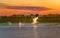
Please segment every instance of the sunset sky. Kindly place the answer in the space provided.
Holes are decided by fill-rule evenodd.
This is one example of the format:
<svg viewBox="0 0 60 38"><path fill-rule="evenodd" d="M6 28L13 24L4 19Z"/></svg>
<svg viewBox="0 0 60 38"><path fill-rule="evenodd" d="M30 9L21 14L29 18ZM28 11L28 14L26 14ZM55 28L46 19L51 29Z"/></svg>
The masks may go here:
<svg viewBox="0 0 60 38"><path fill-rule="evenodd" d="M38 7L46 7L47 8L55 9L60 11L60 0L0 0L0 3L3 3L9 6L38 6ZM4 9L4 11L6 11L7 12L7 9ZM8 12L12 12L10 10L12 10L10 9ZM0 15L3 13L0 13ZM1 10L1 9L0 10ZM3 10L3 9L2 9ZM2 11L1 11L2 12ZM5 13L4 14L5 14Z"/></svg>
<svg viewBox="0 0 60 38"><path fill-rule="evenodd" d="M4 3L9 5L13 5L24 6L39 6L51 8L58 9L60 9L59 6L60 8L60 0L0 0L0 3Z"/></svg>

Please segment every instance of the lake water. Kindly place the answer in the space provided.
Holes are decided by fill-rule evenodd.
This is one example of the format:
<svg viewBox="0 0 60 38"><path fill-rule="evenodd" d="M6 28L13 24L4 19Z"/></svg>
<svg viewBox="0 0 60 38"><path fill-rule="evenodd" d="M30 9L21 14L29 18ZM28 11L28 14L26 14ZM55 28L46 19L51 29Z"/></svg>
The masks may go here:
<svg viewBox="0 0 60 38"><path fill-rule="evenodd" d="M22 24L22 26L20 28L18 24L13 24L9 26L9 24L0 24L0 38L60 38L60 24L39 24L35 25L29 24Z"/></svg>

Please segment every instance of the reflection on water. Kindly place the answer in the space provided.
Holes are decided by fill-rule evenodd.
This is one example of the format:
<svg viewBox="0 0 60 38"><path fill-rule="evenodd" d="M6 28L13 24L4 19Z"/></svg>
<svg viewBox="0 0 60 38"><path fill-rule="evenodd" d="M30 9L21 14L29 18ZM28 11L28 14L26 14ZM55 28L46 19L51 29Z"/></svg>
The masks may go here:
<svg viewBox="0 0 60 38"><path fill-rule="evenodd" d="M38 38L38 26L37 25L33 25L34 37L34 38Z"/></svg>
<svg viewBox="0 0 60 38"><path fill-rule="evenodd" d="M9 28L9 24L0 24L0 38L60 38L60 24L36 24L38 25L26 24L22 25L22 27L17 27L18 26L20 25L18 24L12 24ZM13 26L17 26L15 27ZM5 28L5 26L6 26L6 27ZM24 26L24 27L23 28L23 26Z"/></svg>

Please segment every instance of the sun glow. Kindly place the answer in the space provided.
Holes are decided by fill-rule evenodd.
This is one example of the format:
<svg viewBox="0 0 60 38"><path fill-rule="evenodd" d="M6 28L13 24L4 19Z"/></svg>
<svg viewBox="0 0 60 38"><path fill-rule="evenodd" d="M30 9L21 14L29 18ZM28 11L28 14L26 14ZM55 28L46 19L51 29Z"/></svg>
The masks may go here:
<svg viewBox="0 0 60 38"><path fill-rule="evenodd" d="M52 0L50 1L56 4L60 4L60 0Z"/></svg>

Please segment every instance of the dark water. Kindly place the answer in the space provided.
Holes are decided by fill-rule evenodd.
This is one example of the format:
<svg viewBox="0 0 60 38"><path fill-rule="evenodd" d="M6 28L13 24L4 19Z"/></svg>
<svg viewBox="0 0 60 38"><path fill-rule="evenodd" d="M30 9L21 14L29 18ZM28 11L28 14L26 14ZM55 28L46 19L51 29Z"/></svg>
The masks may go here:
<svg viewBox="0 0 60 38"><path fill-rule="evenodd" d="M7 24L0 24L0 38L60 38L60 25L58 24L40 24L36 25L39 27L33 27L34 25L29 24L25 24L22 26L26 26L24 27L11 27L14 26L18 26L18 24L12 24L9 28L9 25ZM6 27L5 28L5 26L6 26ZM26 27L27 26L29 27Z"/></svg>

